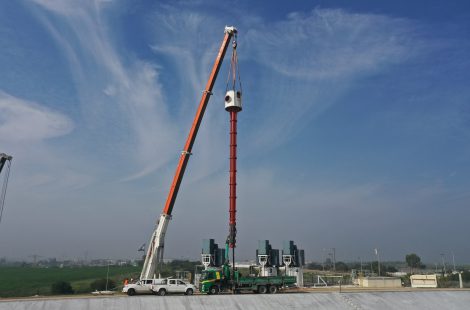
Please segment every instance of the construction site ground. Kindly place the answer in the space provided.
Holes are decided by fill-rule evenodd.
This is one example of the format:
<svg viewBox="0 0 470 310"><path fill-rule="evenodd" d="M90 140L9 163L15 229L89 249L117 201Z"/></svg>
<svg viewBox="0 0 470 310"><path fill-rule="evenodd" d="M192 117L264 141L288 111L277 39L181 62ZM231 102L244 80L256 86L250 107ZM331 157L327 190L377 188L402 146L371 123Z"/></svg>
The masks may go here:
<svg viewBox="0 0 470 310"><path fill-rule="evenodd" d="M391 290L381 289L369 289L350 287L342 287L340 292L339 287L299 289L273 295L247 294L234 295L230 294L222 294L215 296L200 295L186 296L177 295L165 297L150 295L128 297L124 295L102 296L97 297L88 295L73 296L67 297L59 296L0 299L0 310L42 309L46 310L65 309L84 309L88 310L109 309L117 310L132 309L144 310L151 309L185 310L192 309L198 310L215 309L240 309L247 310L254 309L259 310L282 309L401 309L470 309L470 289L418 289L404 288Z"/></svg>

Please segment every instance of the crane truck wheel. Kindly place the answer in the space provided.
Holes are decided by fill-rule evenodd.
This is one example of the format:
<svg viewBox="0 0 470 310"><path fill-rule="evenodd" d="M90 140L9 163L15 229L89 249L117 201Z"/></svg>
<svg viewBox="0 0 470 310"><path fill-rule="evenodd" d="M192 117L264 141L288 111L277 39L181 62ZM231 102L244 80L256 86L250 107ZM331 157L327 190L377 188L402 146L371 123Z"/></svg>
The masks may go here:
<svg viewBox="0 0 470 310"><path fill-rule="evenodd" d="M190 288L186 290L185 295L193 295L193 289Z"/></svg>
<svg viewBox="0 0 470 310"><path fill-rule="evenodd" d="M217 286L212 286L209 291L209 294L214 295L219 293L219 290Z"/></svg>
<svg viewBox="0 0 470 310"><path fill-rule="evenodd" d="M165 289L161 289L158 291L158 295L163 296L165 296L167 292L166 291Z"/></svg>
<svg viewBox="0 0 470 310"><path fill-rule="evenodd" d="M278 287L274 285L270 286L268 290L270 294L276 294L278 291Z"/></svg>
<svg viewBox="0 0 470 310"><path fill-rule="evenodd" d="M134 296L136 292L135 291L135 290L131 288L131 289L128 290L127 293L128 296Z"/></svg>
<svg viewBox="0 0 470 310"><path fill-rule="evenodd" d="M262 285L258 287L258 293L262 294L266 294L267 292L267 287L263 285Z"/></svg>

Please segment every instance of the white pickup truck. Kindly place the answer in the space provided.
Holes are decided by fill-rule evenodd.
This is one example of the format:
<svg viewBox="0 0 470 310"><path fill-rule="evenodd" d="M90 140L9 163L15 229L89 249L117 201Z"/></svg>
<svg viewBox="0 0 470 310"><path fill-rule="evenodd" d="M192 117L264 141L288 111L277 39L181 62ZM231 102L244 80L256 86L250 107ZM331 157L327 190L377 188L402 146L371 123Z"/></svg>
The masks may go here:
<svg viewBox="0 0 470 310"><path fill-rule="evenodd" d="M129 283L123 287L122 291L123 293L127 293L127 295L132 296L138 294L151 294L155 293L152 290L152 286L162 282L163 281L167 279L143 279L133 283Z"/></svg>
<svg viewBox="0 0 470 310"><path fill-rule="evenodd" d="M181 280L168 278L157 284L152 285L152 291L157 294L161 296L171 293L182 293L186 295L192 295L196 291L196 287L193 284L187 283Z"/></svg>

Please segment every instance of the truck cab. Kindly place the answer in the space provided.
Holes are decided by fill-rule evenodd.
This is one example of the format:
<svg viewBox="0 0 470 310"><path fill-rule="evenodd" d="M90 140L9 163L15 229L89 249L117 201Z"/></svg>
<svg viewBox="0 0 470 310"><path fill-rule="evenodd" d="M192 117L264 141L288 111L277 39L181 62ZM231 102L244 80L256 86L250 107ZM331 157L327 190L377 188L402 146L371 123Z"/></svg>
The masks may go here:
<svg viewBox="0 0 470 310"><path fill-rule="evenodd" d="M228 279L225 276L222 270L218 269L206 269L208 270L203 270L201 276L199 286L199 290L201 293L216 294L225 289L226 283Z"/></svg>

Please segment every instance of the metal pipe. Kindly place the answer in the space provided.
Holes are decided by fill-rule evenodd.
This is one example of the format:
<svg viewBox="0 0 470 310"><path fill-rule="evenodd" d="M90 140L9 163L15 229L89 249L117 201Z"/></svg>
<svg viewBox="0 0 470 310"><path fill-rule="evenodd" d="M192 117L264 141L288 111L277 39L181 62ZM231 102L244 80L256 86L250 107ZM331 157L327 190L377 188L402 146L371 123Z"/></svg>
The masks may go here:
<svg viewBox="0 0 470 310"><path fill-rule="evenodd" d="M230 236L229 245L231 249L235 248L236 244L236 192L237 156L237 111L231 110L230 113L230 168L229 172L230 176L229 185L229 218Z"/></svg>

